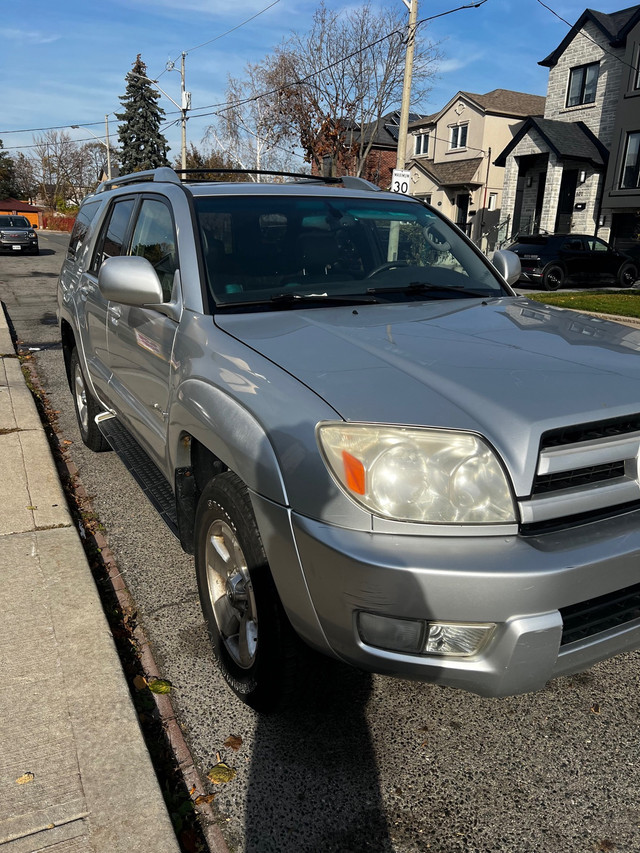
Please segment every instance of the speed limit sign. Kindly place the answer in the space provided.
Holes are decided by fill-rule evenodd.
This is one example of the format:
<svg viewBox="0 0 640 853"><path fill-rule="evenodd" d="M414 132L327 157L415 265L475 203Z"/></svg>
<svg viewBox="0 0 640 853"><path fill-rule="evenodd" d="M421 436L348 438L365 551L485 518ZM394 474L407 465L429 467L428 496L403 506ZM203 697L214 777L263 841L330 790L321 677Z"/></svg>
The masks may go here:
<svg viewBox="0 0 640 853"><path fill-rule="evenodd" d="M398 193L407 194L409 193L410 179L410 170L404 170L394 169L392 175L391 191Z"/></svg>

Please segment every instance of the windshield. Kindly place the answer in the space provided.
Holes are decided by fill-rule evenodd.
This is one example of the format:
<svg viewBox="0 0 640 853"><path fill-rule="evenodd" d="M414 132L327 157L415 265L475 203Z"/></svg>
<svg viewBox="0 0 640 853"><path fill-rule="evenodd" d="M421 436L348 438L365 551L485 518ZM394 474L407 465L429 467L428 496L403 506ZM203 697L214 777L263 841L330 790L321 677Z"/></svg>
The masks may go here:
<svg viewBox="0 0 640 853"><path fill-rule="evenodd" d="M311 305L333 302L381 302L447 298L500 296L506 293L497 278L463 238L433 212L419 203L403 200L321 197L257 195L201 197L195 200L209 288L217 307L271 306L279 309L306 301Z"/></svg>
<svg viewBox="0 0 640 853"><path fill-rule="evenodd" d="M19 216L2 215L0 218L0 227L7 228L11 227L22 228L30 228L31 226L29 222L25 217Z"/></svg>

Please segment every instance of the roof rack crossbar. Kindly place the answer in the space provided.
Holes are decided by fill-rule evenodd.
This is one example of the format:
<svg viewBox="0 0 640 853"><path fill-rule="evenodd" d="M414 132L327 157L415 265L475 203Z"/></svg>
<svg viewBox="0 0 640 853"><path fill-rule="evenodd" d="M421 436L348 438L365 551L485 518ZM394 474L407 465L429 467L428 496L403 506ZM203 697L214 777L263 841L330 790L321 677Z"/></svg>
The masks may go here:
<svg viewBox="0 0 640 853"><path fill-rule="evenodd" d="M159 168L136 172L101 182L96 191L101 192L112 188L143 181L156 181L168 183L180 183L180 179L174 170L169 167L157 167Z"/></svg>
<svg viewBox="0 0 640 853"><path fill-rule="evenodd" d="M275 170L254 169L240 168L216 168L183 169L179 168L175 170L178 175L194 176L211 174L226 175L244 174L249 175L265 175L285 177L332 183L338 183L342 179L330 177L325 177L308 173L300 173Z"/></svg>

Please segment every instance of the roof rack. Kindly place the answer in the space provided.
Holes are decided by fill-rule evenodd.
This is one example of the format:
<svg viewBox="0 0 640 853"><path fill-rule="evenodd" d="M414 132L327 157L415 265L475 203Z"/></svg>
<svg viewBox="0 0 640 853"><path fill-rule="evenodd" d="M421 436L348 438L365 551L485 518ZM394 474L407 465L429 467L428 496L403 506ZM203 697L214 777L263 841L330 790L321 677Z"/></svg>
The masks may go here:
<svg viewBox="0 0 640 853"><path fill-rule="evenodd" d="M102 192L117 187L143 181L156 181L168 183L180 183L180 179L174 170L169 167L159 167L155 169L145 170L125 175L114 178L101 182L95 193Z"/></svg>
<svg viewBox="0 0 640 853"><path fill-rule="evenodd" d="M101 182L95 193L99 193L113 188L144 181L149 181L179 184L186 180L206 181L205 175L269 175L275 177L284 177L307 181L311 183L341 184L346 188L374 191L381 191L380 187L362 178L353 176L331 177L304 173L251 169L219 168L201 169L179 169L175 170L169 167L160 167L153 169L136 172Z"/></svg>

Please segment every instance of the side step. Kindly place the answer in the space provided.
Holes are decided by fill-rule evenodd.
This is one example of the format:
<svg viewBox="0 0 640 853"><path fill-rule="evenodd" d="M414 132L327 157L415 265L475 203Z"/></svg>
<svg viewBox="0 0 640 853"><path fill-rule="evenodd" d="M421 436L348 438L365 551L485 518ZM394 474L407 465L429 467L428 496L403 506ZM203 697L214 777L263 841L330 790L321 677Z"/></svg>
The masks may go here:
<svg viewBox="0 0 640 853"><path fill-rule="evenodd" d="M108 442L174 535L179 538L175 497L167 481L158 468L116 417L110 416L98 416L96 423L102 434Z"/></svg>

